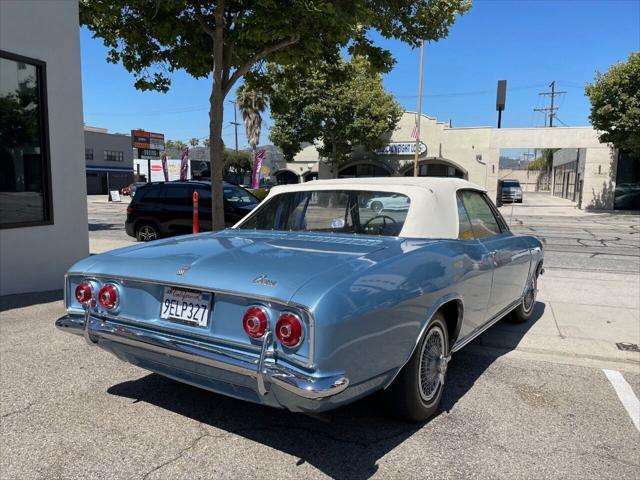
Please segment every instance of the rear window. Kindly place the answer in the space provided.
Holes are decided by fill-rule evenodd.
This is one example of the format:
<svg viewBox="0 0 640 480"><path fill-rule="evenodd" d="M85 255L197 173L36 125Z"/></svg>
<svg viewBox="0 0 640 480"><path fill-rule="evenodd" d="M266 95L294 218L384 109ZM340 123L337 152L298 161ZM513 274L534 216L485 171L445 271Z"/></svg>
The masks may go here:
<svg viewBox="0 0 640 480"><path fill-rule="evenodd" d="M282 193L271 198L259 206L250 217L238 227L242 229L347 233L374 235L396 236L400 234L410 207L410 200L408 196L399 193L372 191L329 190Z"/></svg>
<svg viewBox="0 0 640 480"><path fill-rule="evenodd" d="M257 204L258 202L256 198L246 190L238 186L229 184L225 184L223 187L223 191L224 199L231 204L236 207L252 206Z"/></svg>

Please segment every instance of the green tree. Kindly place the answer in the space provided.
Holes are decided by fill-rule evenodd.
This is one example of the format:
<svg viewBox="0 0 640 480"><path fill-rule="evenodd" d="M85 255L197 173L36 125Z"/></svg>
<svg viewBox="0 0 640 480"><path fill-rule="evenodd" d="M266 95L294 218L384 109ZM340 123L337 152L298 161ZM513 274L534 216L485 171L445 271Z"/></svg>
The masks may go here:
<svg viewBox="0 0 640 480"><path fill-rule="evenodd" d="M262 114L266 107L266 98L262 93L251 89L245 84L239 87L236 92L236 105L242 115L248 142L252 150L252 155L255 160L256 152L260 137L262 121Z"/></svg>
<svg viewBox="0 0 640 480"><path fill-rule="evenodd" d="M170 149L183 150L187 147L186 143L179 140L166 140L165 143L165 149Z"/></svg>
<svg viewBox="0 0 640 480"><path fill-rule="evenodd" d="M201 141L197 138L194 137L189 140L189 144L193 149L193 147L197 147Z"/></svg>
<svg viewBox="0 0 640 480"><path fill-rule="evenodd" d="M224 228L222 187L223 151L222 132L224 100L238 80L265 60L280 64L317 61L346 47L350 53L366 56L379 69L389 69L393 62L390 52L374 45L369 34L373 31L380 37L398 39L416 47L421 39L436 40L445 36L458 15L465 13L471 7L471 0L390 0L375 2L368 0L291 0L283 3L270 0L167 0L163 1L135 0L80 0L80 22L103 40L108 49L107 61L121 64L134 75L136 88L167 92L171 84L170 73L181 68L194 78L211 78L209 126L212 194L212 226L214 230Z"/></svg>
<svg viewBox="0 0 640 480"><path fill-rule="evenodd" d="M356 56L349 62L339 59L319 62L312 66L293 65L289 66L268 65L265 74L250 75L247 79L248 84L263 91L268 95L271 108L271 116L274 122L271 131L270 139L282 150L286 158L291 159L300 149L302 143L314 143L320 155L336 166L347 159L355 146L360 145L371 151L384 144L384 135L393 130L402 114L402 109L393 96L384 90L381 77L367 60Z"/></svg>
<svg viewBox="0 0 640 480"><path fill-rule="evenodd" d="M627 62L618 63L610 67L606 73L596 72L594 83L586 85L585 92L591 102L591 110L590 119L593 126L600 132L599 137L602 142L611 143L618 148L628 150L633 157L640 158L640 52L631 53Z"/></svg>
<svg viewBox="0 0 640 480"><path fill-rule="evenodd" d="M241 183L246 173L250 173L252 169L251 154L245 151L240 151L236 152L235 150L225 149L223 155L223 177L235 183Z"/></svg>
<svg viewBox="0 0 640 480"><path fill-rule="evenodd" d="M541 156L540 156L528 163L527 168L529 170L537 170L550 172L552 167L553 161L553 154L559 149L543 149Z"/></svg>

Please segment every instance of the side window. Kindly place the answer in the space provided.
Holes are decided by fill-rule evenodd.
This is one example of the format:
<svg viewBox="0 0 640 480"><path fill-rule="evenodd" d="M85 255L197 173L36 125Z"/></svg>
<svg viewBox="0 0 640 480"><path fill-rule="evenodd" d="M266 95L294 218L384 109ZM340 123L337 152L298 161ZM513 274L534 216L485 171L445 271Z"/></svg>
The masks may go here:
<svg viewBox="0 0 640 480"><path fill-rule="evenodd" d="M212 207L211 194L211 189L203 187L198 187L197 190L199 198L198 200L200 208L201 207L210 209Z"/></svg>
<svg viewBox="0 0 640 480"><path fill-rule="evenodd" d="M192 197L193 187L185 185L171 185L166 188L165 200L167 204L174 206L188 206L192 205Z"/></svg>
<svg viewBox="0 0 640 480"><path fill-rule="evenodd" d="M457 197L458 225L459 223L458 240L470 240L475 238L471 224L467 213L465 209L461 199L460 194L458 194Z"/></svg>
<svg viewBox="0 0 640 480"><path fill-rule="evenodd" d="M500 212L495 205L485 193L483 196L485 200L490 206L498 222L502 232L506 232L510 231L510 229L504 218Z"/></svg>
<svg viewBox="0 0 640 480"><path fill-rule="evenodd" d="M461 197L465 208L468 214L471 224L473 232L476 238L482 238L495 235L500 234L501 230L492 210L482 194L476 191L467 190L460 192Z"/></svg>
<svg viewBox="0 0 640 480"><path fill-rule="evenodd" d="M148 203L153 203L157 202L161 200L162 196L163 186L147 186L139 190L133 198L138 202L147 204Z"/></svg>

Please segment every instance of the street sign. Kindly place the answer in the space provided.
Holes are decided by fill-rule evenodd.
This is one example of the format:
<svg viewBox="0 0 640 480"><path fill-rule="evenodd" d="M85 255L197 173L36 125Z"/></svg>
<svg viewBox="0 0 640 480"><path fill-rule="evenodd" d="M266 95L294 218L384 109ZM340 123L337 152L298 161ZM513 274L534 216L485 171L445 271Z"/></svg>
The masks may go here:
<svg viewBox="0 0 640 480"><path fill-rule="evenodd" d="M416 148L416 142L390 142L379 149L375 150L375 155L411 155L415 154ZM420 142L420 147L419 154L424 154L427 150L427 146L422 142Z"/></svg>

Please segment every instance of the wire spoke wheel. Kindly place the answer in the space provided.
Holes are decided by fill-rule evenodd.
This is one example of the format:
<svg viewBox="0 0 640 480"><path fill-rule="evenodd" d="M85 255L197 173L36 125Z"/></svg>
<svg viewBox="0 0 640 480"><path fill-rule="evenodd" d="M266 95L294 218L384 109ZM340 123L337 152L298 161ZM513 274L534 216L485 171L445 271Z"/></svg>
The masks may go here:
<svg viewBox="0 0 640 480"><path fill-rule="evenodd" d="M537 287L537 283L535 275L533 275L527 286L527 289L523 297L522 302L522 307L525 313L529 313L532 309L535 303L536 299Z"/></svg>
<svg viewBox="0 0 640 480"><path fill-rule="evenodd" d="M439 388L444 383L444 375L446 370L445 347L444 334L439 326L434 326L428 333L422 347L419 370L420 390L420 395L425 402L431 401L437 393Z"/></svg>

